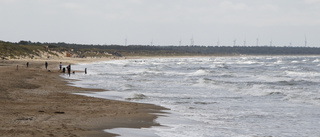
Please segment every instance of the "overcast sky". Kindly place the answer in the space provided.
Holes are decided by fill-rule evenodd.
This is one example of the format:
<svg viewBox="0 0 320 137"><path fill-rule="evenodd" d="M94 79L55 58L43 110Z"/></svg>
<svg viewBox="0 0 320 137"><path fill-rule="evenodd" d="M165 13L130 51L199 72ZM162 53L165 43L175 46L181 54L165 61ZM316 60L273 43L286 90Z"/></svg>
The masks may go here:
<svg viewBox="0 0 320 137"><path fill-rule="evenodd" d="M152 41L154 45L179 45L179 40L184 45L190 45L192 36L196 45L217 45L218 40L220 45L233 46L236 39L236 45L244 45L245 39L247 46L255 46L259 37L259 45L270 45L271 40L273 45L280 46L292 44L292 46L304 46L306 35L309 46L315 46L320 47L320 0L0 0L0 40L6 41L17 42L21 40L29 40L35 42L60 42L90 44L125 44L125 39L127 39L127 44L138 44L149 45Z"/></svg>

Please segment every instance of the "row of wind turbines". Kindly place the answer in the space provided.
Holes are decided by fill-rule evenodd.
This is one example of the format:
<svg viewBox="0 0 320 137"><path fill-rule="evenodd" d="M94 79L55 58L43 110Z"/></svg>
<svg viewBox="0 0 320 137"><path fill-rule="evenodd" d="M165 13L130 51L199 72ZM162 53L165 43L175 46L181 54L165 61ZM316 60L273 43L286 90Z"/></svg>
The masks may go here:
<svg viewBox="0 0 320 137"><path fill-rule="evenodd" d="M307 37L305 36L304 46L307 47L307 42L308 44L307 40ZM247 46L247 43L246 38L243 42L243 46ZM256 41L256 46L259 46L259 38L257 38ZM237 46L236 42L237 42L236 38L233 42L233 46ZM273 40L271 40L269 46L275 46L273 44ZM220 40L218 40L217 45L218 46L220 46ZM290 41L289 46L292 46L292 42L291 43Z"/></svg>
<svg viewBox="0 0 320 137"><path fill-rule="evenodd" d="M192 37L190 40L190 46L195 46L195 42L193 36ZM306 47L308 46L307 37L305 36L304 46ZM238 45L237 44L237 39L234 39L233 42L233 46L240 46ZM259 37L257 38L256 39L256 46L260 46L259 43L259 39L260 41ZM246 37L244 41L243 40L243 45L241 46L247 46L247 42ZM125 40L124 46L128 46L128 40L126 37ZM219 38L216 44L216 46L221 46L220 41L220 40ZM271 40L269 46L274 46L273 44L273 40ZM179 40L179 46L182 46L182 40ZM153 46L153 39L150 43L150 46ZM292 46L292 42L291 43L290 41L289 46Z"/></svg>

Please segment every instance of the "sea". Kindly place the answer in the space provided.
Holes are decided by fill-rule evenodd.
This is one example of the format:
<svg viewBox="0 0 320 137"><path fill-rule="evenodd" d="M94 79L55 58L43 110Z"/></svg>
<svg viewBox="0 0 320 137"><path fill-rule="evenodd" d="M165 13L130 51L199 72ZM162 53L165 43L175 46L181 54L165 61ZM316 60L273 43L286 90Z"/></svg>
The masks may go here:
<svg viewBox="0 0 320 137"><path fill-rule="evenodd" d="M236 56L234 57L203 57L181 58L160 58L115 60L73 65L72 69L81 70L87 69L89 74L77 73L65 78L78 80L71 82L73 86L104 89L109 90L105 92L79 93L78 94L100 98L134 102L154 104L168 108L167 113L155 120L163 126L137 129L123 128L112 129L104 131L132 137L231 137L261 137L265 136L284 137L320 137L320 56Z"/></svg>

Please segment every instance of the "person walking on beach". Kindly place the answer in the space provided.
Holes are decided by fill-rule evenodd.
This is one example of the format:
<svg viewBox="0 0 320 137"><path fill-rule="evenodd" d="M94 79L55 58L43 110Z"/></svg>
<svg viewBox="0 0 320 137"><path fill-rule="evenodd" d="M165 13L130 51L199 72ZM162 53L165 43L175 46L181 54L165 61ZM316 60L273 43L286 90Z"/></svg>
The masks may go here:
<svg viewBox="0 0 320 137"><path fill-rule="evenodd" d="M27 69L29 66L29 62L26 63Z"/></svg>
<svg viewBox="0 0 320 137"><path fill-rule="evenodd" d="M62 70L62 63L61 61L59 65L60 71Z"/></svg>
<svg viewBox="0 0 320 137"><path fill-rule="evenodd" d="M85 68L85 74L87 74L87 68Z"/></svg>
<svg viewBox="0 0 320 137"><path fill-rule="evenodd" d="M69 77L70 77L71 71L71 65L70 63L67 67L67 69Z"/></svg>
<svg viewBox="0 0 320 137"><path fill-rule="evenodd" d="M48 66L48 62L45 62L45 68L47 69Z"/></svg>

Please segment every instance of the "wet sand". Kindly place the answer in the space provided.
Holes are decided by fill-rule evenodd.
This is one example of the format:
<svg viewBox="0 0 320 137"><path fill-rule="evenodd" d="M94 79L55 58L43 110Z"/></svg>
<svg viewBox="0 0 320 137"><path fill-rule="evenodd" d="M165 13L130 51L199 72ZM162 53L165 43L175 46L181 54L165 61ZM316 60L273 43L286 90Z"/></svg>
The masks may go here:
<svg viewBox="0 0 320 137"><path fill-rule="evenodd" d="M155 126L160 124L153 122L158 116L150 113L161 113L164 108L150 104L143 104L118 101L95 98L72 94L73 93L99 91L105 91L98 89L88 89L75 87L68 85L68 80L62 78L58 69L59 61L48 61L49 65L48 71L45 68L44 61L29 61L29 68L26 67L26 61L6 61L0 60L0 131L0 136L17 137L21 136L25 137L66 136L97 136L95 137L116 136L113 134L104 132L103 129L108 129L122 127L137 128ZM76 62L69 61L63 63L63 65ZM17 71L17 65L19 66Z"/></svg>

